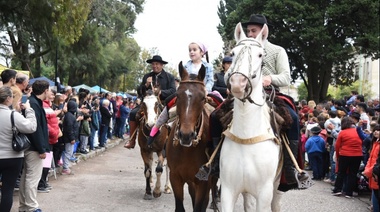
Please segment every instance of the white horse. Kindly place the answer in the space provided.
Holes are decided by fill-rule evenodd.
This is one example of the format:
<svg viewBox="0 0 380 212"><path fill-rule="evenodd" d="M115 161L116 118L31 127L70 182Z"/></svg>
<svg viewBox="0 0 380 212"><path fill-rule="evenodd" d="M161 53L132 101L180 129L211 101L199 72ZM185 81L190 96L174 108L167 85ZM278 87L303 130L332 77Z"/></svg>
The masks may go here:
<svg viewBox="0 0 380 212"><path fill-rule="evenodd" d="M254 204L252 196L256 199L256 212L280 211L280 198L281 192L277 191L280 180L281 168L280 170L281 149L280 145L275 142L275 137L270 124L269 106L266 103L265 95L263 90L261 69L264 56L264 50L263 46L266 41L268 33L268 28L265 24L256 39L252 38L247 38L240 23L235 27L235 39L237 44L232 51L233 55L233 62L225 77L226 84L230 84L230 90L235 99L234 101L233 118L230 127L224 132L225 138L221 151L220 162L220 179L222 187L221 198L221 207L223 212L233 212L239 194L243 194L245 211L253 211Z"/></svg>

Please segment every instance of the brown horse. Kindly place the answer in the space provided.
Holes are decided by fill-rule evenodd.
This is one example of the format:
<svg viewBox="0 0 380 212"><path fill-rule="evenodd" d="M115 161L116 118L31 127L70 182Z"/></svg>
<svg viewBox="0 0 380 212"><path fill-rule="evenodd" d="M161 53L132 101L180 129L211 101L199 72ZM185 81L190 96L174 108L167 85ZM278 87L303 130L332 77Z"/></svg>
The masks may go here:
<svg viewBox="0 0 380 212"><path fill-rule="evenodd" d="M181 77L181 82L178 88L177 92L176 109L177 117L170 133L168 141L166 145L166 152L168 165L170 169L170 180L174 194L176 207L175 211L180 212L185 211L183 203L184 193L184 184L187 182L190 196L192 200L193 210L199 212L206 211L209 199L209 195L211 184L210 176L207 181L199 180L196 175L200 167L208 161L206 153L209 137L209 117L210 111L205 108L206 98L206 93L205 86L203 81L205 76L206 68L202 65L198 75L195 79L191 79L186 69L182 67L182 61L179 65L179 73Z"/></svg>
<svg viewBox="0 0 380 212"><path fill-rule="evenodd" d="M156 152L158 159L158 163L156 169L156 175L157 177L155 187L153 191L153 196L156 198L161 196L161 177L163 170L164 163L163 150L168 135L168 131L166 126L162 126L160 133L151 147L148 146L147 141L150 131L154 124L157 118L161 111L161 107L157 97L151 94L144 97L144 99L141 104L139 112L141 116L140 125L138 133L138 141L140 148L141 156L144 162L144 173L146 180L146 191L143 199L149 200L153 199L152 194L152 190L150 184L152 179L152 175L153 153ZM168 170L166 170L166 183L164 189L164 193L171 193L168 177Z"/></svg>

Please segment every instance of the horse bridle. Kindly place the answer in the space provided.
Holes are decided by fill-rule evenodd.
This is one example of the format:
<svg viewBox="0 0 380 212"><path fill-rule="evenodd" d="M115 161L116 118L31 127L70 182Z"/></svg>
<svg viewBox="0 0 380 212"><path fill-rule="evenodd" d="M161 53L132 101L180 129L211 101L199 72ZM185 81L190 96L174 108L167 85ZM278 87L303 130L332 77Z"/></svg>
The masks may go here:
<svg viewBox="0 0 380 212"><path fill-rule="evenodd" d="M250 47L256 46L260 48L263 48L261 43L256 40L252 39L246 39L239 41L236 46L239 46L244 45L242 49L239 52L234 59L234 61L230 68L232 70L231 73L229 73L227 81L228 87L230 87L229 81L230 81L231 76L235 74L239 74L243 76L248 79L248 84L246 88L247 94L242 98L236 98L244 103L245 103L247 99L249 102L254 104L258 106L262 106L265 104L265 100L262 104L259 104L253 101L251 97L250 98L253 89L252 88L252 84L250 80L256 78L259 71L263 65L263 64L252 73L251 74L252 66L252 55L251 51L248 51L252 48ZM249 74L248 76L238 70L240 69L240 65L243 59L242 55L248 52L249 68ZM245 40L246 41L254 42L253 43L249 45L244 44ZM266 95L264 91L263 93L264 97Z"/></svg>
<svg viewBox="0 0 380 212"><path fill-rule="evenodd" d="M142 127L142 133L146 138L148 137L150 132L152 128L152 127L147 126L146 122L148 118L147 119L147 114L144 112L143 116L141 117L139 121L140 123L140 127ZM156 118L157 117L161 114L163 106L162 105L158 96L157 99L158 100L155 104L155 107L159 108L158 109L156 114ZM148 133L149 134L146 134L144 129L146 129ZM144 104L145 104L145 102L141 103Z"/></svg>
<svg viewBox="0 0 380 212"><path fill-rule="evenodd" d="M203 133L203 126L204 112L203 109L200 115L197 120L198 120L195 127L196 138L193 141L193 146L197 146L200 140ZM176 126L176 130L174 136L174 144L178 142L179 140L178 136L180 125L178 117L177 116ZM184 80L179 83L198 83L203 85L203 86L205 85L203 81L193 80Z"/></svg>

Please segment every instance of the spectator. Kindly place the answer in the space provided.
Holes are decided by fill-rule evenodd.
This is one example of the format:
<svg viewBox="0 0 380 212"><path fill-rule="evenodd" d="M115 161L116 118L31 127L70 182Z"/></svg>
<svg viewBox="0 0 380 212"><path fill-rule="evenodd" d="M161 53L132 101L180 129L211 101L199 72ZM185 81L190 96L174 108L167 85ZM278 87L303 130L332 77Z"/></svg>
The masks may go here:
<svg viewBox="0 0 380 212"><path fill-rule="evenodd" d="M13 150L11 146L13 135L12 126L10 117L12 112L9 108L13 101L13 94L11 88L7 86L0 87L0 120L2 120L0 131L0 169L2 184L1 191L0 212L8 212L11 210L13 202L13 193L17 178L22 168L24 152L17 152ZM30 106L29 102L21 105L25 110L25 117L16 112L13 113L14 119L14 124L18 131L22 133L33 133L37 127L37 123L34 111Z"/></svg>
<svg viewBox="0 0 380 212"><path fill-rule="evenodd" d="M99 142L99 146L100 148L105 147L107 136L108 131L110 124L110 123L112 116L111 112L109 110L110 101L106 99L104 99L100 108L101 118L100 133Z"/></svg>
<svg viewBox="0 0 380 212"><path fill-rule="evenodd" d="M373 211L379 211L379 206L378 191L379 193L378 177L376 180L372 175L374 166L379 157L380 143L380 138L379 140L380 132L380 125L378 125L374 128L372 142L372 146L369 159L367 164L363 173L369 180L369 186L372 190L372 195L371 200L372 198Z"/></svg>
<svg viewBox="0 0 380 212"><path fill-rule="evenodd" d="M96 150L95 149L95 142L98 143L98 140L95 140L97 134L99 129L100 129L100 122L101 117L99 109L99 99L98 97L94 97L92 101L92 110L90 126L91 132L89 139L89 145L90 151Z"/></svg>
<svg viewBox="0 0 380 212"><path fill-rule="evenodd" d="M365 103L361 102L362 103L358 103L356 108L356 112L360 114L360 121L363 126L363 130L367 129L368 131L370 128L370 120L366 112L367 110L367 105Z"/></svg>
<svg viewBox="0 0 380 212"><path fill-rule="evenodd" d="M80 130L79 128L80 142L80 153L85 154L89 153L88 152L87 150L88 138L91 134L90 126L89 122L90 118L90 115L88 114L84 114L83 116L83 120L81 121Z"/></svg>
<svg viewBox="0 0 380 212"><path fill-rule="evenodd" d="M329 148L330 169L329 178L323 181L329 183L334 183L336 178L335 169L335 163L333 158L335 151L335 145L337 136L341 129L341 121L337 116L337 111L334 111L330 110L329 113L330 118L325 121L324 126L327 131L327 137L326 144Z"/></svg>
<svg viewBox="0 0 380 212"><path fill-rule="evenodd" d="M323 171L323 154L325 151L325 142L322 137L319 136L319 133L323 130L318 126L314 126L310 131L312 135L312 136L307 139L305 146L306 151L308 155L309 161L311 165L313 172L313 180L322 180L324 176Z"/></svg>
<svg viewBox="0 0 380 212"><path fill-rule="evenodd" d="M43 101L43 107L45 111L48 129L49 141L50 150L52 150L52 145L56 144L58 141L58 136L63 133L60 131L59 124L57 116L55 112L51 107L52 101L53 101L55 97L53 92L49 91L47 94L47 98ZM48 184L47 179L50 168L51 167L43 167L42 173L38 186L37 191L41 193L47 193L52 187ZM51 152L50 151L45 154L51 154Z"/></svg>
<svg viewBox="0 0 380 212"><path fill-rule="evenodd" d="M16 76L16 84L13 86L12 87L13 92L15 97L12 104L12 108L19 112L21 111L20 105L23 93L23 91L27 88L29 81L29 77L25 74L21 73L17 73Z"/></svg>
<svg viewBox="0 0 380 212"><path fill-rule="evenodd" d="M11 87L15 85L16 83L16 78L17 72L15 70L11 69L5 69L2 73L1 71L1 76L0 74L3 84L3 86Z"/></svg>
<svg viewBox="0 0 380 212"><path fill-rule="evenodd" d="M43 167L43 163L42 159L46 159L46 153L50 151L49 144L48 129L45 110L43 109L43 105L42 101L46 99L49 92L50 92L49 83L43 80L36 80L32 86L32 93L29 98L29 102L31 106L35 112L37 123L37 130L33 133L27 135L31 143L31 147L25 151L25 155L24 166L20 182L19 199L19 211L29 211L40 212L39 205L37 199L37 189Z"/></svg>
<svg viewBox="0 0 380 212"><path fill-rule="evenodd" d="M129 101L124 99L120 107L120 120L119 131L118 129L119 134L118 137L120 138L124 138L124 135L126 127L126 122L128 118L130 111L129 105Z"/></svg>
<svg viewBox="0 0 380 212"><path fill-rule="evenodd" d="M65 114L63 122L63 141L65 145L65 148L63 160L63 165L62 174L66 174L68 175L73 174L71 170L69 168L69 162L72 157L75 143L78 138L78 122L76 122L84 117L82 116L76 118L77 110L78 110L78 106L76 102L72 100L70 100L67 104L67 108L68 112Z"/></svg>
<svg viewBox="0 0 380 212"><path fill-rule="evenodd" d="M347 117L342 119L341 126L341 131L338 136L335 147L338 169L337 171L338 173L333 191L333 195L337 196L342 194L343 182L346 176L347 177L346 192L346 197L351 199L352 195L353 189L356 184L356 175L358 172L361 160L363 155L362 150L362 141L357 132L353 122L351 118Z"/></svg>
<svg viewBox="0 0 380 212"><path fill-rule="evenodd" d="M358 92L356 91L351 91L351 96L350 97L346 102L346 106L348 106L352 104L354 104L355 101L358 94Z"/></svg>

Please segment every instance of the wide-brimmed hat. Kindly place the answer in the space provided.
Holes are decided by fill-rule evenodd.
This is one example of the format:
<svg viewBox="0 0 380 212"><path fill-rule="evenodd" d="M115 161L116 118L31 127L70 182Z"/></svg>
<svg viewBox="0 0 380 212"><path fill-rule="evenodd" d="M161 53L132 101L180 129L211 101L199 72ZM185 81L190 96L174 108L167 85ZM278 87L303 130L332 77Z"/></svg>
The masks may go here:
<svg viewBox="0 0 380 212"><path fill-rule="evenodd" d="M161 56L157 55L155 55L151 58L153 59L149 59L145 62L150 63L155 62L159 62L163 64L167 64L169 62L167 62L163 60L162 60Z"/></svg>
<svg viewBox="0 0 380 212"><path fill-rule="evenodd" d="M319 134L322 130L319 126L316 126L310 129L311 134L312 133L315 134Z"/></svg>
<svg viewBox="0 0 380 212"><path fill-rule="evenodd" d="M261 25L268 24L267 21L266 17L264 15L258 14L252 14L250 17L249 21L247 22L242 23L243 28L244 27L247 27L249 25L257 24Z"/></svg>

